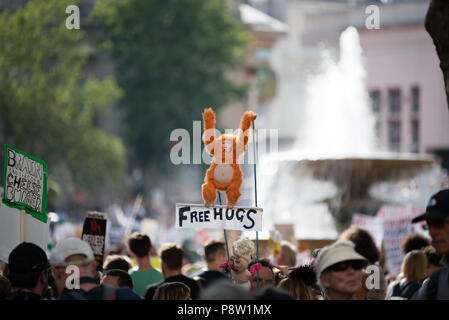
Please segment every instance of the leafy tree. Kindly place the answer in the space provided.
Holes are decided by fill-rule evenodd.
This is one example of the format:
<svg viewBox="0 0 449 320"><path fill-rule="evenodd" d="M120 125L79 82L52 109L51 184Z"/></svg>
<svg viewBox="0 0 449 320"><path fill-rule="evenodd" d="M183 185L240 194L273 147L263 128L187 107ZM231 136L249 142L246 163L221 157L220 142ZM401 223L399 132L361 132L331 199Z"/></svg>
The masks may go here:
<svg viewBox="0 0 449 320"><path fill-rule="evenodd" d="M87 77L84 68L88 52L85 46L81 46L82 34L81 30L68 30L65 25L66 17L65 8L74 2L63 0L33 0L14 12L3 11L0 17L0 140L46 161L49 172L49 178L59 181L63 178L75 186L92 191L103 191L106 185L117 183L121 177L124 165L124 149L120 139L106 134L95 126L95 121L106 111L105 107L107 102L121 97L121 91L112 77L100 81L92 77Z"/></svg>
<svg viewBox="0 0 449 320"><path fill-rule="evenodd" d="M200 120L202 109L212 106L216 109L244 93L244 89L230 81L228 75L230 70L240 65L246 49L247 35L240 23L233 18L225 0L98 0L90 18L103 24L101 40L103 47L111 52L116 62L118 83L125 91L120 104L123 109L127 128L126 139L134 152L134 163L144 169L149 167L158 168L169 163L170 133L175 128L192 129L192 120Z"/></svg>

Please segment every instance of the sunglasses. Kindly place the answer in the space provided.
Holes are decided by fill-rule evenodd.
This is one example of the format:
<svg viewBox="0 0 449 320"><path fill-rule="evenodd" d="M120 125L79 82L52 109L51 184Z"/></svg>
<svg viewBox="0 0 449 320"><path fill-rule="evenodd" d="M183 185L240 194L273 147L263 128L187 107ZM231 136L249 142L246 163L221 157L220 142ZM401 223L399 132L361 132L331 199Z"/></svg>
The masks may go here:
<svg viewBox="0 0 449 320"><path fill-rule="evenodd" d="M350 260L346 261L340 262L329 267L329 270L339 272L347 270L347 269L350 265L354 270L360 270L365 266L365 262L362 260Z"/></svg>

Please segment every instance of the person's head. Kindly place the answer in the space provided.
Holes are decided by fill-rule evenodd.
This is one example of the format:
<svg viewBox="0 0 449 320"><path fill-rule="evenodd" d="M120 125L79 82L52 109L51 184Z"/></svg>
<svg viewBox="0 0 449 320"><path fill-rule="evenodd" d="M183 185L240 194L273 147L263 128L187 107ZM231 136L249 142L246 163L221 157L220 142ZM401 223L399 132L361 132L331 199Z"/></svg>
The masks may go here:
<svg viewBox="0 0 449 320"><path fill-rule="evenodd" d="M432 239L431 245L435 247L437 253L444 255L449 254L449 189L445 189L438 192L431 197L426 208L426 212L416 217L412 221L412 223L423 221L426 220L426 226Z"/></svg>
<svg viewBox="0 0 449 320"><path fill-rule="evenodd" d="M251 263L255 248L254 243L249 239L244 238L237 240L233 243L232 248L233 254L230 260L230 265L232 270L236 272L242 272L247 269L249 264Z"/></svg>
<svg viewBox="0 0 449 320"><path fill-rule="evenodd" d="M103 269L104 271L116 269L122 270L128 272L131 268L132 266L130 261L128 257L124 255L108 255L105 260L103 265Z"/></svg>
<svg viewBox="0 0 449 320"><path fill-rule="evenodd" d="M168 282L170 283L165 283L159 286L154 293L153 300L191 300L190 292L190 288L186 285L180 282Z"/></svg>
<svg viewBox="0 0 449 320"><path fill-rule="evenodd" d="M428 263L427 268L427 276L429 276L436 271L437 271L444 267L440 263L442 256L436 253L436 249L432 246L428 246L422 249L427 258Z"/></svg>
<svg viewBox="0 0 449 320"><path fill-rule="evenodd" d="M254 297L251 292L245 289L238 285L234 284L230 281L224 279L215 281L208 286L201 292L200 296L200 300L254 300Z"/></svg>
<svg viewBox="0 0 449 320"><path fill-rule="evenodd" d="M284 240L281 244L281 256L279 260L279 265L283 265L291 267L294 267L296 264L296 248L290 243Z"/></svg>
<svg viewBox="0 0 449 320"><path fill-rule="evenodd" d="M131 254L135 256L137 258L144 258L148 256L150 254L152 247L150 238L145 233L139 232L135 232L129 237L128 242L128 246Z"/></svg>
<svg viewBox="0 0 449 320"><path fill-rule="evenodd" d="M255 291L259 288L266 287L266 286L273 287L276 285L276 281L275 276L273 269L273 265L267 259L263 259L259 261L260 267L258 271L254 271L251 276L251 291ZM251 269L252 266L257 264L256 262L252 262L248 267Z"/></svg>
<svg viewBox="0 0 449 320"><path fill-rule="evenodd" d="M72 274L77 274L73 272L75 266L79 273L79 277L89 277L94 278L96 274L96 265L92 249L87 242L75 237L66 238L57 243L57 244L51 252L50 258L50 262L53 267L53 271L57 292L60 295L65 287L67 278Z"/></svg>
<svg viewBox="0 0 449 320"><path fill-rule="evenodd" d="M102 279L102 284L108 284L116 288L128 287L132 289L133 289L133 281L130 275L126 271L118 269L112 269L105 271L105 272Z"/></svg>
<svg viewBox="0 0 449 320"><path fill-rule="evenodd" d="M167 275L177 273L181 274L181 270L184 256L184 252L181 246L175 243L169 243L164 245L161 249L160 255L161 259L161 265L164 277L167 277Z"/></svg>
<svg viewBox="0 0 449 320"><path fill-rule="evenodd" d="M316 274L311 266L304 265L293 269L287 274L287 276L279 283L278 287L286 291L297 300L314 300L315 295L314 292L314 286L317 280L316 278Z"/></svg>
<svg viewBox="0 0 449 320"><path fill-rule="evenodd" d="M406 279L410 281L420 281L426 278L427 272L427 258L425 254L420 250L413 250L406 254L402 263L401 267L401 271Z"/></svg>
<svg viewBox="0 0 449 320"><path fill-rule="evenodd" d="M50 270L50 266L45 252L38 246L32 243L26 242L22 242L11 251L8 258L9 272L8 276L13 290L23 289L27 289L39 295L44 296L48 288L48 274Z"/></svg>
<svg viewBox="0 0 449 320"><path fill-rule="evenodd" d="M340 240L328 246L322 248L316 261L317 276L322 287L327 297L331 299L354 299L355 295L360 289L362 285L361 281L362 275L361 270L367 265L367 259L355 251L353 242L346 240Z"/></svg>
<svg viewBox="0 0 449 320"><path fill-rule="evenodd" d="M218 270L218 266L223 263L226 262L226 251L224 242L215 240L210 240L212 241L207 242L205 246L204 247L204 256L209 270Z"/></svg>
<svg viewBox="0 0 449 320"><path fill-rule="evenodd" d="M354 246L355 251L363 256L372 264L376 263L379 259L380 254L373 239L371 235L367 230L356 225L352 225L347 229L340 235L339 240L348 240L354 243L355 247Z"/></svg>
<svg viewBox="0 0 449 320"><path fill-rule="evenodd" d="M406 236L401 243L400 247L404 255L414 250L420 250L430 245L430 239L416 232L415 232Z"/></svg>

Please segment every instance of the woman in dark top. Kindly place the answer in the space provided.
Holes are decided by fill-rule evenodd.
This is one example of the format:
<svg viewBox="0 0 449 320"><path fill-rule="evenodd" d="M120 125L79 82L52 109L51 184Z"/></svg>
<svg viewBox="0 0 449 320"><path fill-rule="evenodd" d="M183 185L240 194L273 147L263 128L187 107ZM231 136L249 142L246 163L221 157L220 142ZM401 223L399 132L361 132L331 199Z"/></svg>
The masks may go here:
<svg viewBox="0 0 449 320"><path fill-rule="evenodd" d="M418 250L413 250L406 255L404 259L401 267L401 271L403 275L403 278L390 284L387 295L387 299L391 299L393 297L399 297L409 299L418 291L421 286L422 282L426 278L427 264L427 257L422 251Z"/></svg>

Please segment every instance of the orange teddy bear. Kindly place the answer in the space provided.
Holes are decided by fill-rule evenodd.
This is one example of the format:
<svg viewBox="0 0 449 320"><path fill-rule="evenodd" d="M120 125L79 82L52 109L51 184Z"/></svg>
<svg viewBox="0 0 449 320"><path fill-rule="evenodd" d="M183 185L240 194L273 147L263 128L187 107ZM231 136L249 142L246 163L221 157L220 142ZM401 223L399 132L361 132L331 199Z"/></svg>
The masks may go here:
<svg viewBox="0 0 449 320"><path fill-rule="evenodd" d="M249 137L249 129L252 121L256 118L256 114L251 111L245 112L241 120L238 135L226 134L221 135L217 140L215 136L215 114L211 108L204 110L203 114L204 128L203 140L205 144L206 150L213 156L210 168L207 170L202 188L202 196L206 206L214 205L217 195L216 190L226 191L227 203L227 207L233 207L241 196L240 187L242 183L242 172L237 162L239 158L246 150Z"/></svg>

